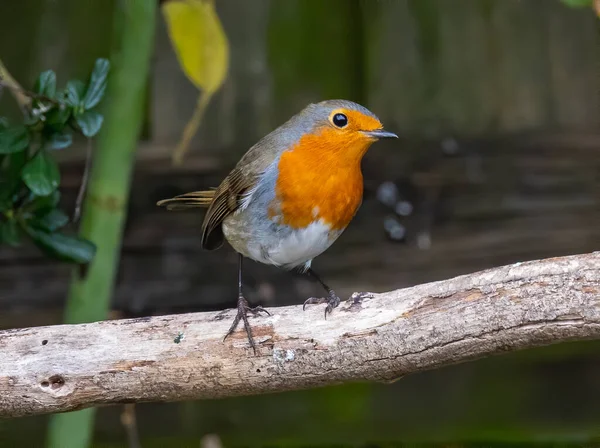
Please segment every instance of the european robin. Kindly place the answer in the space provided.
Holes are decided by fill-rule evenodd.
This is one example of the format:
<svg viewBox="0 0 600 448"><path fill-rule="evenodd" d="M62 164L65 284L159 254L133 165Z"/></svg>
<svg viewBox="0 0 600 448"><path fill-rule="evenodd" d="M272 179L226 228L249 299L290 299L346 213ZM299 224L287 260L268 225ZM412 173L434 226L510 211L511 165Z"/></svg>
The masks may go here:
<svg viewBox="0 0 600 448"><path fill-rule="evenodd" d="M166 206L169 211L201 207L208 207L202 226L201 245L208 250L214 250L222 246L224 237L239 255L237 314L225 338L231 334L242 319L251 347L257 352L247 314L270 313L260 306L250 307L242 292L242 266L244 257L288 270L296 269L315 278L327 292L327 298L310 298L303 304L326 303L325 318L340 302L340 298L311 268L312 260L326 250L341 234L348 225L362 202L363 180L360 166L362 158L373 143L381 138L398 138L395 134L385 131L379 119L365 107L347 100L330 100L310 105L250 148L216 189L207 191L196 191L159 201L157 205Z"/></svg>

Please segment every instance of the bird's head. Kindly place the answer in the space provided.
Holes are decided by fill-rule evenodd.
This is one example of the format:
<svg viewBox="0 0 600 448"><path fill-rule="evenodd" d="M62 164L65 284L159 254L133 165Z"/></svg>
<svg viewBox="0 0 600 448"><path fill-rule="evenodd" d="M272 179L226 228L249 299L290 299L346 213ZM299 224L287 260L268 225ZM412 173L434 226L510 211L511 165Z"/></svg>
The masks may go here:
<svg viewBox="0 0 600 448"><path fill-rule="evenodd" d="M397 138L396 134L386 131L378 117L366 108L356 103L345 100L328 100L307 106L302 112L295 117L295 126L300 127L304 133L299 143L303 145L310 145L317 151L322 151L335 154L342 159L350 161L360 161L371 145L379 139L390 138Z"/></svg>

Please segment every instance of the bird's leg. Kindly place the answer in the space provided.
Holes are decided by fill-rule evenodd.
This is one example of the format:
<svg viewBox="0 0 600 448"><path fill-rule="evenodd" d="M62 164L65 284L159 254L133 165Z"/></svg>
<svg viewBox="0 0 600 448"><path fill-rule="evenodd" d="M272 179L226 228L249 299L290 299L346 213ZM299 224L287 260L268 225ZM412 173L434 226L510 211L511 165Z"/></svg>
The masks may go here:
<svg viewBox="0 0 600 448"><path fill-rule="evenodd" d="M304 310L307 304L318 304L327 303L327 307L325 309L325 319L328 313L330 313L340 304L341 300L337 295L316 273L311 267L306 270L307 274L315 278L327 292L327 298L317 298L311 297L304 302L303 309ZM373 293L367 292L357 292L352 294L348 301L352 301L352 304L358 304L364 299L370 298L374 297Z"/></svg>
<svg viewBox="0 0 600 448"><path fill-rule="evenodd" d="M240 253L239 258L238 281L238 290L237 313L231 326L225 336L223 340L233 333L241 319L243 321L249 342L255 354L256 354L256 346L252 334L250 325L247 316L248 311L254 315L258 315L261 311L269 315L271 314L261 306L257 306L252 309L243 295L242 288L242 271L243 257Z"/></svg>
<svg viewBox="0 0 600 448"><path fill-rule="evenodd" d="M306 300L303 305L303 311L307 304L318 304L327 303L325 310L325 320L328 313L330 313L340 304L341 300L337 295L316 273L312 268L307 268L306 273L316 279L322 286L326 290L327 294L327 298L316 298L312 297Z"/></svg>

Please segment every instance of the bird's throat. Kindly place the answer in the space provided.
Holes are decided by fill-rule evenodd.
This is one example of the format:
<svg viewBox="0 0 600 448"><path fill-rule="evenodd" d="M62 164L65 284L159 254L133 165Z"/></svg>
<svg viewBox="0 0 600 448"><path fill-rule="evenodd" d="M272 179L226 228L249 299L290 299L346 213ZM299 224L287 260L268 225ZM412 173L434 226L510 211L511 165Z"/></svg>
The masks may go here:
<svg viewBox="0 0 600 448"><path fill-rule="evenodd" d="M351 148L346 144L329 141L319 138L303 138L291 149L282 154L278 165L279 171L276 186L276 202L270 210L270 215L279 221L294 228L304 228L313 222L320 221L330 226L332 230L343 230L352 219L362 201L363 181L360 166L362 157L370 145L370 142L360 142L364 148L360 147L356 141Z"/></svg>

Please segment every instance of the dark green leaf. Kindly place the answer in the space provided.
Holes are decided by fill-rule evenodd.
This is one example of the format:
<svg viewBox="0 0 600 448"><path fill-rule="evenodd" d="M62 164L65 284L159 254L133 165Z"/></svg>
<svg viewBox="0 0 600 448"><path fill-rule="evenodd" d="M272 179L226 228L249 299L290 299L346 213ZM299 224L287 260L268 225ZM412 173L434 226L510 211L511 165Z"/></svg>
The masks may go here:
<svg viewBox="0 0 600 448"><path fill-rule="evenodd" d="M0 130L6 129L8 126L8 122L5 117L0 117Z"/></svg>
<svg viewBox="0 0 600 448"><path fill-rule="evenodd" d="M49 150L55 150L67 148L71 145L73 140L72 135L68 130L64 130L61 132L56 132L52 134L46 143L45 148Z"/></svg>
<svg viewBox="0 0 600 448"><path fill-rule="evenodd" d="M20 181L21 172L27 161L27 154L24 152L20 152L18 153L14 153L7 156L9 158L8 163L8 168L6 171L6 176L9 182L14 183Z"/></svg>
<svg viewBox="0 0 600 448"><path fill-rule="evenodd" d="M60 233L50 233L28 226L26 230L28 234L33 240L39 248L47 254L63 261L78 263L88 263L92 260L96 250L95 245L88 241L76 236L70 236Z"/></svg>
<svg viewBox="0 0 600 448"><path fill-rule="evenodd" d="M72 110L64 105L59 105L61 106L55 107L46 114L46 125L52 128L61 130L67 122L69 118Z"/></svg>
<svg viewBox="0 0 600 448"><path fill-rule="evenodd" d="M49 232L53 232L60 229L66 225L69 221L69 217L63 212L59 209L54 208L50 210L46 213L40 216L35 215L31 217L28 221L28 223L37 228Z"/></svg>
<svg viewBox="0 0 600 448"><path fill-rule="evenodd" d="M21 178L21 171L27 160L27 156L26 152L19 152L3 156L9 159L4 162L8 162L0 174L0 203L2 204L0 207L4 210L12 208L15 201L21 196L15 193L19 192L24 187Z"/></svg>
<svg viewBox="0 0 600 448"><path fill-rule="evenodd" d="M46 71L42 72L36 81L34 89L36 93L50 98L54 98L56 94L56 75L51 69Z"/></svg>
<svg viewBox="0 0 600 448"><path fill-rule="evenodd" d="M37 155L26 164L22 171L21 177L25 183L33 193L39 196L47 196L56 190L60 182L60 173L57 164L53 158L48 155L45 151L40 151Z"/></svg>
<svg viewBox="0 0 600 448"><path fill-rule="evenodd" d="M6 185L9 183L5 182L0 182L0 213L2 213L12 208L12 201L9 200L9 196L10 196L6 190L5 191Z"/></svg>
<svg viewBox="0 0 600 448"><path fill-rule="evenodd" d="M23 124L28 127L33 127L37 125L40 121L41 114L37 113L27 113L25 117L24 116ZM33 100L34 108L40 107L39 106L39 102L36 101L38 100Z"/></svg>
<svg viewBox="0 0 600 448"><path fill-rule="evenodd" d="M70 80L67 84L65 93L66 99L67 104L74 108L78 108L81 106L83 97L85 92L85 85L82 81L78 80Z"/></svg>
<svg viewBox="0 0 600 448"><path fill-rule="evenodd" d="M19 242L19 232L18 228L17 223L14 219L10 219L10 220L0 223L0 242L7 244L14 247L18 246Z"/></svg>
<svg viewBox="0 0 600 448"><path fill-rule="evenodd" d="M56 190L49 195L45 196L33 196L30 201L28 207L27 205L27 210L34 211L42 214L51 210L57 207L60 199L60 191Z"/></svg>
<svg viewBox="0 0 600 448"><path fill-rule="evenodd" d="M28 147L30 139L28 129L24 126L21 126L0 130L0 154L9 154L19 152L24 150Z"/></svg>
<svg viewBox="0 0 600 448"><path fill-rule="evenodd" d="M102 125L103 121L103 116L97 112L93 111L85 111L84 113L75 117L76 121L82 132L86 137L92 137L96 135L100 129Z"/></svg>
<svg viewBox="0 0 600 448"><path fill-rule="evenodd" d="M109 61L105 59L98 59L95 63L83 102L84 106L86 110L93 108L99 103L105 93L107 81L107 76L110 65Z"/></svg>

